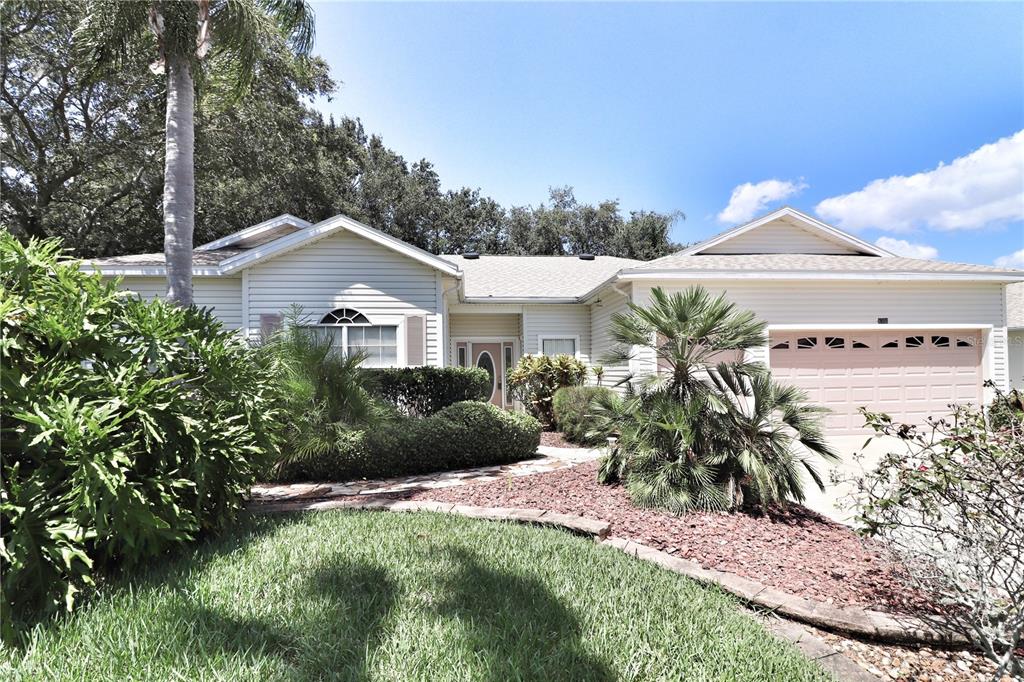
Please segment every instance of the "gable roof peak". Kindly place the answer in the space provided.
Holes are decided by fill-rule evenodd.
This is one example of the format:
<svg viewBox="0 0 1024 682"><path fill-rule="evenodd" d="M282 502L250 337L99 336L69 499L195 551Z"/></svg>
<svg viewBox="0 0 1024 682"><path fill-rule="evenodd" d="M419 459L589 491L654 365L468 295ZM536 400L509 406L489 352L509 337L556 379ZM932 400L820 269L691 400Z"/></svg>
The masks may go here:
<svg viewBox="0 0 1024 682"><path fill-rule="evenodd" d="M735 227L731 228L678 252L675 256L697 255L709 249L766 225L780 221L787 221L808 232L815 233L823 239L846 247L858 255L881 257L891 257L895 254L851 235L791 206L785 205L770 212Z"/></svg>

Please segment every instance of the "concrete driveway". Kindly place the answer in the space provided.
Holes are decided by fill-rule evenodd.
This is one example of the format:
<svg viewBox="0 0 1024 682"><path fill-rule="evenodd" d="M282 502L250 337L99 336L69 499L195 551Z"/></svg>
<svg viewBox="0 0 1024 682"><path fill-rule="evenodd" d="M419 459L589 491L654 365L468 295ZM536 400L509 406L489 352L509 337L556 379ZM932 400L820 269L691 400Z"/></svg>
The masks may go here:
<svg viewBox="0 0 1024 682"><path fill-rule="evenodd" d="M827 487L823 494L808 478L805 488L807 499L803 504L809 508L837 521L851 525L856 512L849 508L851 487L847 485L832 485L830 478L831 472L835 470L840 472L843 477L860 473L864 470L873 470L884 453L889 452L905 452L906 445L898 439L890 437L874 438L865 450L864 446L868 435L858 436L833 436L829 438L830 443L843 459L838 465L819 467L819 471L823 471ZM863 451L864 457L859 462L854 460L853 455Z"/></svg>

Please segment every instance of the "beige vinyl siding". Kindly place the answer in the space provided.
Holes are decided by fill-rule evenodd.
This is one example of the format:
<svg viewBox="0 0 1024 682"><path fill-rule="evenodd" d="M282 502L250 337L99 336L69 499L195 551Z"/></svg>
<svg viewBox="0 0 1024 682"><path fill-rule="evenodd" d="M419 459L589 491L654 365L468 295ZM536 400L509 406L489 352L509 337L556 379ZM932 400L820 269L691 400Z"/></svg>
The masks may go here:
<svg viewBox="0 0 1024 682"><path fill-rule="evenodd" d="M578 337L579 343L577 350L580 359L589 365L591 361L591 332L590 307L582 304L547 304L523 306L524 352L528 354L538 354L541 349L539 343L540 337L558 337L563 338Z"/></svg>
<svg viewBox="0 0 1024 682"><path fill-rule="evenodd" d="M449 320L450 334L451 338L512 338L519 339L521 334L519 314L488 313L472 314L456 314L450 314Z"/></svg>
<svg viewBox="0 0 1024 682"><path fill-rule="evenodd" d="M593 364L603 366L605 373L602 383L606 386L613 387L619 382L628 377L630 370L629 363L614 365L603 363L601 358L616 345L611 336L611 318L615 313L628 313L628 297L613 290L609 289L601 294L600 300L591 305L591 347Z"/></svg>
<svg viewBox="0 0 1024 682"><path fill-rule="evenodd" d="M193 296L196 306L212 308L215 316L222 321L227 328L240 330L242 319L241 290L241 277L194 277L193 282ZM166 277L153 277L125 276L119 288L132 291L148 300L165 297L167 285Z"/></svg>
<svg viewBox="0 0 1024 682"><path fill-rule="evenodd" d="M997 283L969 282L818 281L743 280L739 281L710 281L703 284L713 293L725 291L729 299L743 308L750 309L769 324L802 324L809 325L852 324L874 325L880 317L888 318L889 324L968 325L993 325L993 330L986 342L984 373L1002 388L1008 384L1005 319L1001 285ZM653 283L637 285L637 301L647 301ZM665 282L662 287L668 291L686 288L678 282ZM767 348L753 354L753 360L767 360ZM650 358L645 358L645 368L650 366Z"/></svg>
<svg viewBox="0 0 1024 682"><path fill-rule="evenodd" d="M357 310L367 316L372 323L390 323L393 319L413 315L426 315L426 361L428 365L442 365L441 320L441 278L434 269L361 237L342 231L248 268L246 278L248 285L248 327L252 335L259 334L261 315L284 313L293 303L300 305L308 318L316 322L326 313L336 308L347 307Z"/></svg>
<svg viewBox="0 0 1024 682"><path fill-rule="evenodd" d="M707 254L756 254L779 253L814 254L855 254L859 252L846 245L831 241L819 235L799 227L781 221L777 221L755 228L700 252Z"/></svg>

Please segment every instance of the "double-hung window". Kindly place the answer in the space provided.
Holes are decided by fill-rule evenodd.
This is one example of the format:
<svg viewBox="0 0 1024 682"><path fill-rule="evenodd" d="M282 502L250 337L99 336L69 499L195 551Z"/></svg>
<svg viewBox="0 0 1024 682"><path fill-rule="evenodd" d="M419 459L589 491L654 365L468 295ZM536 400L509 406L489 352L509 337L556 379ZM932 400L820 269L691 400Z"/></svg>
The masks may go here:
<svg viewBox="0 0 1024 682"><path fill-rule="evenodd" d="M546 356L567 355L575 357L577 354L577 338L573 337L541 337L540 341L541 353Z"/></svg>
<svg viewBox="0 0 1024 682"><path fill-rule="evenodd" d="M330 312L323 317L316 328L319 334L331 339L332 346L348 356L360 352L365 353L364 367L385 367L398 365L398 325L375 325L363 314L353 309L341 308Z"/></svg>

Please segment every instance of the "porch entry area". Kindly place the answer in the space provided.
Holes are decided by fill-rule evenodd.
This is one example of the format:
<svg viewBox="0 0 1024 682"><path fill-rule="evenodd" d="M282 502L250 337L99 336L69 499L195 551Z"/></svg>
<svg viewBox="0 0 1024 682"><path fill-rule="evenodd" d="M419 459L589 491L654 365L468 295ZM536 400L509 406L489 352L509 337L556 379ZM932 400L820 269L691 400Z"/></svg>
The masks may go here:
<svg viewBox="0 0 1024 682"><path fill-rule="evenodd" d="M492 386L490 402L499 407L511 409L514 403L506 377L518 360L518 338L497 338L495 339L455 339L456 365L464 367L478 367L487 371L491 378Z"/></svg>
<svg viewBox="0 0 1024 682"><path fill-rule="evenodd" d="M479 367L487 371L493 380L490 402L499 407L511 409L515 406L506 377L518 361L521 353L522 315L518 306L481 306L468 310L463 307L450 315L450 364L467 367Z"/></svg>

